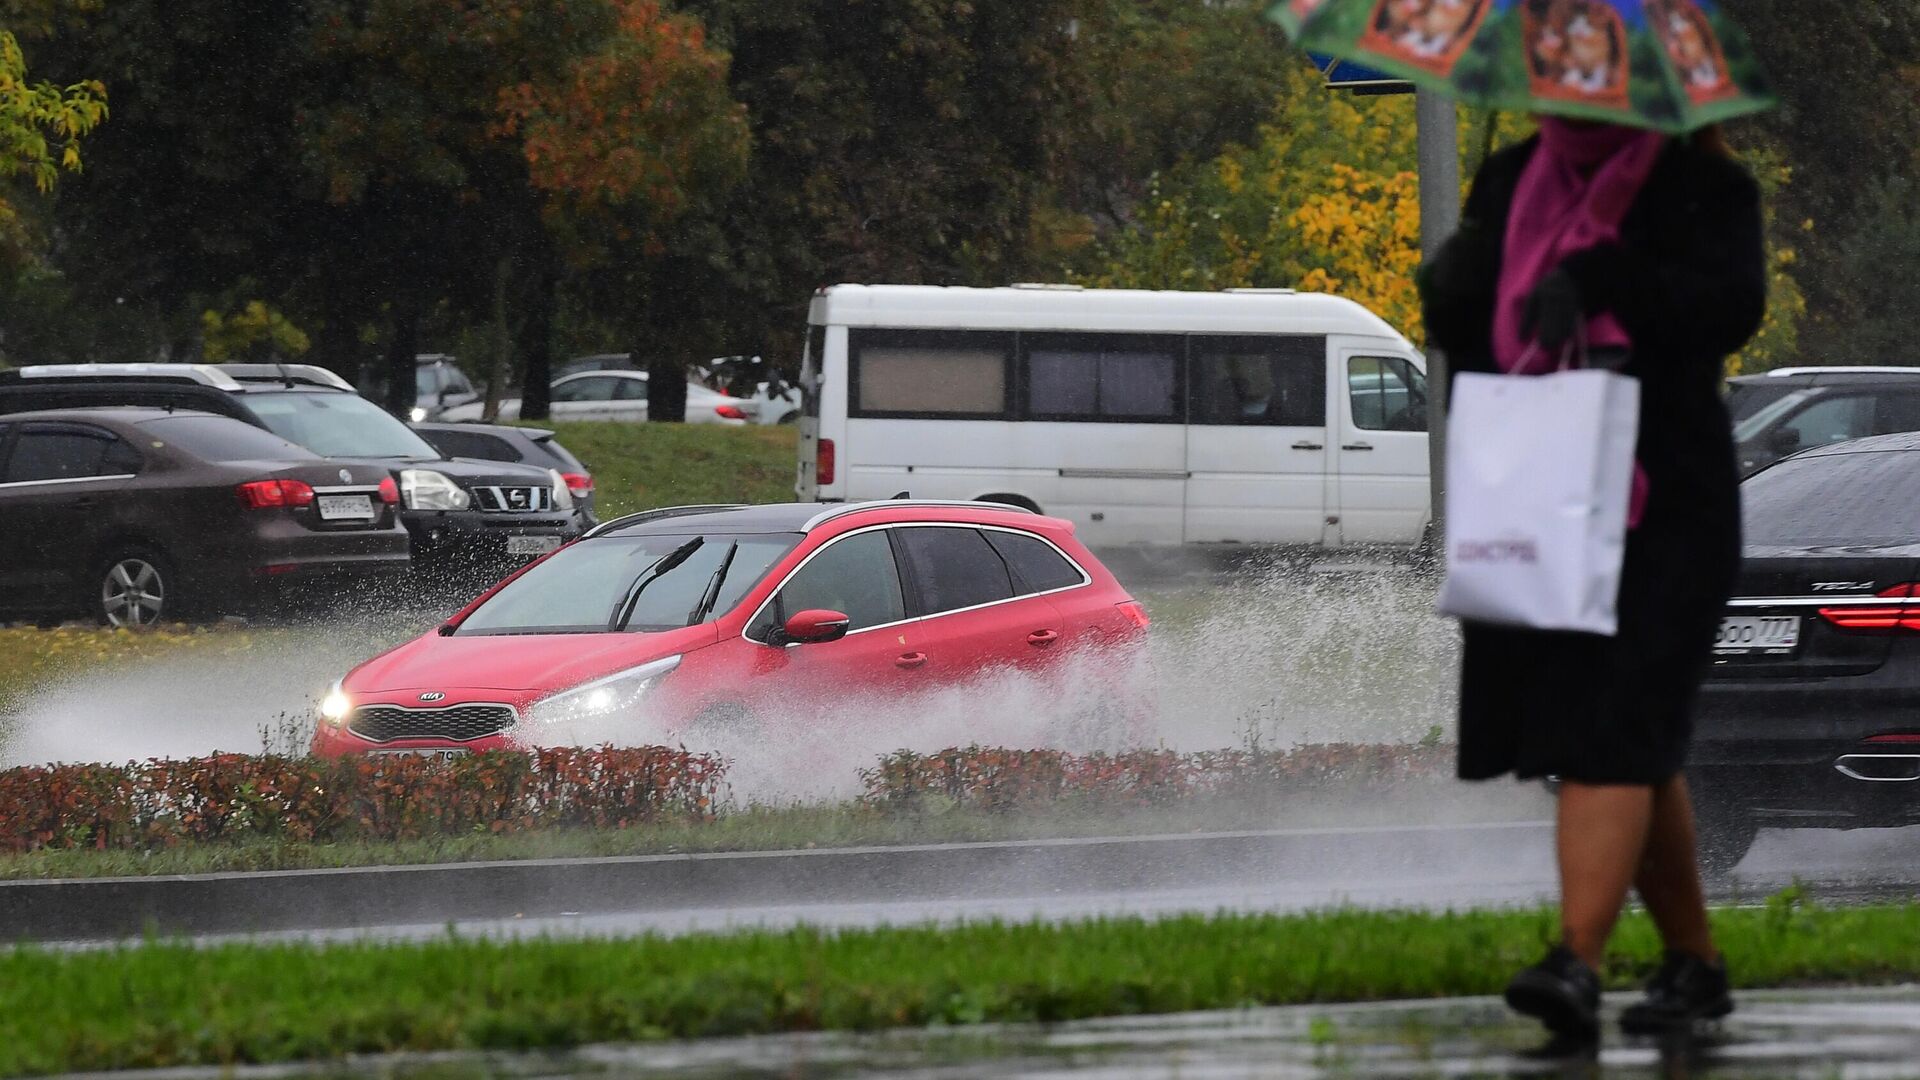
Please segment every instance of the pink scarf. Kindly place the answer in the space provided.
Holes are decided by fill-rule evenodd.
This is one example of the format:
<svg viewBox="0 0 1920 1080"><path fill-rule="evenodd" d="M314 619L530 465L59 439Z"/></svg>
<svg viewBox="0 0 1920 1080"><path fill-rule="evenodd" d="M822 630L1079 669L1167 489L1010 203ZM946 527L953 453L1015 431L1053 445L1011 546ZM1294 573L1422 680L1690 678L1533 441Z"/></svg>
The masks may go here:
<svg viewBox="0 0 1920 1080"><path fill-rule="evenodd" d="M1562 359L1532 346L1522 331L1527 299L1539 282L1570 255L1598 245L1619 242L1620 227L1664 150L1666 139L1658 133L1609 124L1583 124L1547 116L1540 121L1540 143L1520 178L1509 214L1494 318L1493 353L1500 370L1510 374L1541 374L1557 369ZM1586 339L1589 347L1631 347L1631 338L1612 313L1600 312L1587 320ZM1636 465L1629 516L1630 525L1638 526L1644 511L1649 486L1643 469Z"/></svg>

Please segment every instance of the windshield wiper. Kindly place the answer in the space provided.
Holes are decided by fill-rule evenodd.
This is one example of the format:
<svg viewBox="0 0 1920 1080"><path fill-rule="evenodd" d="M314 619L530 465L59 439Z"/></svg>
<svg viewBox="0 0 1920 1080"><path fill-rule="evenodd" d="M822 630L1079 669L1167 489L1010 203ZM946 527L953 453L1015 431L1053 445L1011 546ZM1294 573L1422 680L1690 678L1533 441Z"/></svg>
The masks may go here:
<svg viewBox="0 0 1920 1080"><path fill-rule="evenodd" d="M624 630L630 621L642 593L647 586L685 561L704 544L704 537L695 537L653 563L631 583L615 607L607 625L608 632L618 632Z"/></svg>
<svg viewBox="0 0 1920 1080"><path fill-rule="evenodd" d="M690 613L686 626L700 625L711 612L718 599L722 585L739 548L738 540L731 543L720 564L710 579L699 601Z"/></svg>

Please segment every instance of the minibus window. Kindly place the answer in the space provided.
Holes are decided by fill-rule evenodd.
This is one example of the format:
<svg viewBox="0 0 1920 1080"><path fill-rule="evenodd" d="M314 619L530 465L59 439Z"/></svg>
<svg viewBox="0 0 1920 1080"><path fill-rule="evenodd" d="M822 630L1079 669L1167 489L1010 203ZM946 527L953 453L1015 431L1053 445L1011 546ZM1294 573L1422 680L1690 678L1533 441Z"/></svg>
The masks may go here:
<svg viewBox="0 0 1920 1080"><path fill-rule="evenodd" d="M948 417L970 419L1004 418L1007 414L1007 367L1014 335L1001 332L858 330L850 332L853 390L850 410L854 416Z"/></svg>
<svg viewBox="0 0 1920 1080"><path fill-rule="evenodd" d="M1247 425L1324 427L1326 416L1326 341L1320 336L1213 337L1197 335L1191 339L1192 371L1191 423L1207 425Z"/></svg>
<svg viewBox="0 0 1920 1080"><path fill-rule="evenodd" d="M1180 422L1180 339L1145 335L1098 335L1039 333L1022 335L1026 364L1027 415L1032 419L1155 422Z"/></svg>

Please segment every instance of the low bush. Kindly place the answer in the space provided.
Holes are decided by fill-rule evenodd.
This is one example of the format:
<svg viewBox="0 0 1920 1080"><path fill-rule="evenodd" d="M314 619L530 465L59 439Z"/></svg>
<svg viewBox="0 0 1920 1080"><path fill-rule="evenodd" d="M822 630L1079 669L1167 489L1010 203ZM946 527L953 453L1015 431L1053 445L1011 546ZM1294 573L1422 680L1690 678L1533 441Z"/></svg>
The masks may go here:
<svg viewBox="0 0 1920 1080"><path fill-rule="evenodd" d="M700 818L712 815L725 767L721 758L662 747L603 749L549 749L532 754L488 753L447 760L402 756L339 758L226 755L194 760L22 767L0 771L0 851L21 852L52 848L155 849L186 843L238 841L265 837L300 842L419 839L424 836L516 832L545 828L617 828L669 818Z"/></svg>
<svg viewBox="0 0 1920 1080"><path fill-rule="evenodd" d="M1160 805L1197 797L1285 791L1336 778L1346 782L1388 783L1450 776L1453 765L1452 748L1423 745L1320 744L1283 750L1251 749L1183 753L1162 749L1079 755L1057 750L1019 750L977 747L951 748L927 755L904 750L884 757L875 768L861 771L864 803L888 809L915 809L933 802L990 810L1026 809L1064 799L1137 806Z"/></svg>

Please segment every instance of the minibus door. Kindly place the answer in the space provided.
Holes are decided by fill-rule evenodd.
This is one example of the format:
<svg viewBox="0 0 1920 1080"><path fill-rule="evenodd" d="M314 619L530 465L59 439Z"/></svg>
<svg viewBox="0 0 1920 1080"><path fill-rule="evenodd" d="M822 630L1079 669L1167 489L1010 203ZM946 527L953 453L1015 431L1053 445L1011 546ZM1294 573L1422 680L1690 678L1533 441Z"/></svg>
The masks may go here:
<svg viewBox="0 0 1920 1080"><path fill-rule="evenodd" d="M1329 542L1330 443L1327 339L1318 335L1196 336L1189 337L1187 457L1188 474L1183 537L1189 543L1214 542L1320 544Z"/></svg>
<svg viewBox="0 0 1920 1080"><path fill-rule="evenodd" d="M1338 395L1337 514L1343 543L1417 544L1428 517L1430 498L1427 424L1428 396L1424 370L1417 360L1396 346L1362 340L1335 343L1341 361L1336 385L1344 392Z"/></svg>

